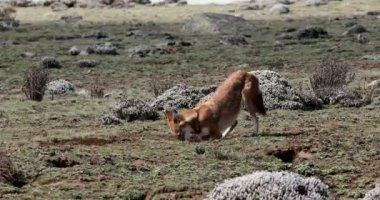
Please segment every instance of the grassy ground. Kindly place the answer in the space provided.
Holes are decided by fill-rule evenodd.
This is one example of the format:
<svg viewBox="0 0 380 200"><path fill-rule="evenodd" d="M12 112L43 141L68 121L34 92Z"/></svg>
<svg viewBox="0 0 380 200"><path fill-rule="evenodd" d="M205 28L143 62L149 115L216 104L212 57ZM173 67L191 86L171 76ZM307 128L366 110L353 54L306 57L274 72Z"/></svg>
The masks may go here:
<svg viewBox="0 0 380 200"><path fill-rule="evenodd" d="M32 12L45 13L37 8L24 8L18 10L17 18L23 23L18 29L0 33L0 41L15 41L17 45L0 45L0 144L7 150L18 169L24 172L27 178L27 184L21 188L0 184L0 199L142 199L145 195L173 199L179 198L198 199L204 197L220 180L250 173L256 170L288 170L310 176L317 176L327 183L337 199L358 199L380 179L380 126L379 109L351 108L328 106L321 110L309 112L275 110L260 119L261 137L246 137L250 132L250 122L246 120L245 113L241 114L239 126L225 140L192 144L178 141L168 135L168 129L164 120L127 123L121 125L103 126L100 122L100 114L109 108L122 97L130 97L148 100L154 97L151 82L158 80L162 82L184 82L189 85L202 86L221 81L229 71L239 68L250 70L269 69L277 71L290 80L293 85L307 84L308 75L313 71L313 66L324 56L333 56L350 63L352 70L358 74L351 87L360 88L371 80L380 78L379 63L360 60L361 56L378 52L380 48L379 20L363 16L356 19L328 20L324 17L309 17L286 22L272 18L265 20L265 16L254 20L256 29L248 39L249 45L240 47L224 46L219 43L219 36L196 35L180 32L182 16L168 19L166 23L159 21L146 23L153 12L147 12L146 18L135 17L145 23L131 22L128 16L141 14L142 8L128 10L69 10L62 14L73 12L87 13L84 21L68 23L57 21L58 17L41 14L32 19L27 17ZM51 70L51 79L64 78L70 80L79 88L88 90L93 82L101 83L112 97L97 99L81 94L57 96L52 100L47 96L39 103L26 100L21 90L24 72L39 62L39 56L46 55L57 56L64 68ZM190 47L182 47L174 54L143 58L130 58L126 49L139 44L154 44L165 40L161 38L140 38L128 37L126 33L134 28L146 32L160 30L170 32L184 40L195 43ZM284 48L274 48L275 37L290 28L298 28L307 25L317 25L326 28L330 38L311 40L307 43L294 40L286 41ZM95 55L72 57L67 52L72 45L85 46L110 41L120 46L118 56L99 56ZM299 160L289 163L267 154L269 150L287 148L296 149L301 146L313 157L308 160ZM369 44L359 44L351 37L344 37L340 35L345 29L344 24L353 20L367 27ZM98 30L108 33L108 39L92 39L55 40L56 36L75 33L82 34ZM83 57L97 60L101 63L92 70L77 68L75 62ZM148 8L173 17L174 8ZM199 12L208 7L190 6L177 8ZM20 54L27 51L35 52L38 56L34 58L22 58ZM366 4L362 7L349 7L349 11L359 10L364 14L370 4ZM214 6L215 11L228 11L230 7ZM335 1L328 6L339 6ZM330 7L321 7L327 12ZM341 11L337 8L332 13Z"/></svg>

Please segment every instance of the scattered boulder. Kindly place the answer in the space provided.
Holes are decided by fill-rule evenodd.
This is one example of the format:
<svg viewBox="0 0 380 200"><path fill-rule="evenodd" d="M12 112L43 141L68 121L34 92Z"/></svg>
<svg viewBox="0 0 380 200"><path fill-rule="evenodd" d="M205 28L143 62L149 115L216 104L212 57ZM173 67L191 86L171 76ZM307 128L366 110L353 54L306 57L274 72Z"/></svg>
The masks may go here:
<svg viewBox="0 0 380 200"><path fill-rule="evenodd" d="M248 43L243 36L233 35L225 35L227 36L222 36L222 39L219 41L223 44L228 45L247 45Z"/></svg>
<svg viewBox="0 0 380 200"><path fill-rule="evenodd" d="M372 55L366 55L362 56L361 60L362 59L365 60L369 60L380 61L380 54L374 54Z"/></svg>
<svg viewBox="0 0 380 200"><path fill-rule="evenodd" d="M95 31L93 32L87 33L82 35L82 38L93 38L98 39L107 38L108 36L108 34L104 32L100 31Z"/></svg>
<svg viewBox="0 0 380 200"><path fill-rule="evenodd" d="M25 52L20 55L23 57L28 58L32 58L36 56L37 55L33 52Z"/></svg>
<svg viewBox="0 0 380 200"><path fill-rule="evenodd" d="M117 124L121 122L120 118L121 119L128 121L126 122L131 122L137 120L158 120L159 118L159 113L151 106L144 102L140 100L134 99L128 99L120 102L112 108L110 112L103 115L101 121L102 119L103 124L107 125L108 124Z"/></svg>
<svg viewBox="0 0 380 200"><path fill-rule="evenodd" d="M77 46L72 46L69 50L69 54L75 56L80 54L81 50L76 47Z"/></svg>
<svg viewBox="0 0 380 200"><path fill-rule="evenodd" d="M274 5L279 4L283 4L288 5L294 3L293 1L289 0L255 0L257 1L253 1L255 2L259 5L264 8L272 8Z"/></svg>
<svg viewBox="0 0 380 200"><path fill-rule="evenodd" d="M380 185L375 185L377 186L373 189L367 192L362 200L376 200L380 199Z"/></svg>
<svg viewBox="0 0 380 200"><path fill-rule="evenodd" d="M161 47L154 45L139 45L134 47L133 47L128 50L130 57L134 57L136 56L141 58L154 55L159 55L166 54L169 52L164 48L166 47Z"/></svg>
<svg viewBox="0 0 380 200"><path fill-rule="evenodd" d="M346 36L356 34L363 33L367 32L367 29L363 26L359 24L355 24L342 34L344 36Z"/></svg>
<svg viewBox="0 0 380 200"><path fill-rule="evenodd" d="M260 10L264 9L265 6L262 5L255 2L245 2L239 5L239 10Z"/></svg>
<svg viewBox="0 0 380 200"><path fill-rule="evenodd" d="M280 197L284 200L292 200L296 199L311 200L327 200L332 198L329 192L329 187L320 180L316 178L308 177L303 177L297 174L290 172L276 172L258 171L251 174L225 180L223 183L217 185L208 195L208 199L216 200L233 199L277 199Z"/></svg>
<svg viewBox="0 0 380 200"><path fill-rule="evenodd" d="M380 16L380 10L375 10L377 11L369 11L368 10L367 15L374 16Z"/></svg>
<svg viewBox="0 0 380 200"><path fill-rule="evenodd" d="M60 2L61 2L69 8L70 8L74 7L77 2L77 0L60 0Z"/></svg>
<svg viewBox="0 0 380 200"><path fill-rule="evenodd" d="M10 3L11 6L16 7L27 7L34 6L33 2L29 0L11 0Z"/></svg>
<svg viewBox="0 0 380 200"><path fill-rule="evenodd" d="M61 65L58 59L54 57L48 56L44 56L43 58L42 56L41 62L42 66L46 68L59 68L57 69L61 68Z"/></svg>
<svg viewBox="0 0 380 200"><path fill-rule="evenodd" d="M53 38L56 40L70 40L77 39L81 38L81 35L77 34L60 34L62 35L57 35Z"/></svg>
<svg viewBox="0 0 380 200"><path fill-rule="evenodd" d="M293 110L300 109L307 110L321 108L323 103L312 91L308 91L298 92L292 88L288 81L283 78L277 73L273 71L267 70L260 71L255 71L249 72L258 77L261 89L263 93L264 103L265 107L269 110L278 109L288 109Z"/></svg>
<svg viewBox="0 0 380 200"><path fill-rule="evenodd" d="M369 39L366 35L362 34L357 34L355 38L355 42L356 41L362 44L365 44L369 42Z"/></svg>
<svg viewBox="0 0 380 200"><path fill-rule="evenodd" d="M225 14L209 13L202 13L200 14L196 14L187 19L184 26L182 27L182 31L190 33L211 34L225 34L236 35L240 34L249 33L253 30L254 25L243 18Z"/></svg>
<svg viewBox="0 0 380 200"><path fill-rule="evenodd" d="M52 11L56 12L66 10L68 9L67 5L63 4L65 3L59 2L57 1L50 5L50 7L52 10Z"/></svg>
<svg viewBox="0 0 380 200"><path fill-rule="evenodd" d="M77 62L77 66L81 68L92 68L96 66L97 64L97 62L93 60L80 60Z"/></svg>
<svg viewBox="0 0 380 200"><path fill-rule="evenodd" d="M290 11L289 7L283 4L277 4L273 6L270 9L270 13L273 14L277 15L286 14L290 12Z"/></svg>
<svg viewBox="0 0 380 200"><path fill-rule="evenodd" d="M145 38L154 39L162 39L171 40L178 39L178 36L175 35L171 33L167 32L158 31L154 31L144 32L139 30L137 31L132 31L127 33L128 38L129 37L132 37L140 39L147 39Z"/></svg>
<svg viewBox="0 0 380 200"><path fill-rule="evenodd" d="M205 87L201 88L197 88L189 86L187 86L184 84L179 84L166 91L165 92L156 98L151 104L151 106L158 110L163 110L165 106L176 108L190 108L194 106L202 99L214 91L215 91L216 87L216 86Z"/></svg>
<svg viewBox="0 0 380 200"><path fill-rule="evenodd" d="M50 94L64 94L69 92L73 92L75 91L75 87L72 83L68 81L63 79L59 79L59 80L52 81L47 84L46 91Z"/></svg>
<svg viewBox="0 0 380 200"><path fill-rule="evenodd" d="M66 22L72 22L81 20L84 18L80 15L62 15L60 19L65 21Z"/></svg>
<svg viewBox="0 0 380 200"><path fill-rule="evenodd" d="M326 5L328 4L328 0L306 0L306 6L317 6Z"/></svg>
<svg viewBox="0 0 380 200"><path fill-rule="evenodd" d="M117 47L112 44L108 42L103 45L96 45L88 47L87 46L86 52L89 54L93 54L108 55L118 55L117 48Z"/></svg>
<svg viewBox="0 0 380 200"><path fill-rule="evenodd" d="M324 29L320 27L309 26L309 27L299 29L296 34L296 38L300 40L303 39L311 39L320 38L324 38L328 36L328 32Z"/></svg>

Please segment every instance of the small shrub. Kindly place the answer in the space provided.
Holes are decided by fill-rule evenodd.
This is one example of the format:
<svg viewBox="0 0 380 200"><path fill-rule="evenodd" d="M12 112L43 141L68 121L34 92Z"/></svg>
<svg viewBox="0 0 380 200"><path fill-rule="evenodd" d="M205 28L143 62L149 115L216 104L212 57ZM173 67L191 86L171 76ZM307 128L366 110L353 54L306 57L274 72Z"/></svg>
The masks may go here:
<svg viewBox="0 0 380 200"><path fill-rule="evenodd" d="M163 81L156 77L152 78L151 77L150 85L155 97L157 97L162 94L166 91L173 87L175 85L171 82Z"/></svg>
<svg viewBox="0 0 380 200"><path fill-rule="evenodd" d="M318 179L314 178L305 178L294 173L284 172L286 171L276 172L259 171L246 175L227 180L217 185L208 195L208 199L218 200L227 199L273 199L292 200L296 199L323 200L331 199L328 186Z"/></svg>
<svg viewBox="0 0 380 200"><path fill-rule="evenodd" d="M127 122L131 122L137 120L142 120L140 121L149 120L158 120L160 117L159 113L153 107L149 105L145 102L137 99L128 99L120 102L113 107L110 112L106 113L102 115L101 119L104 125L115 124L119 124L121 119L123 119L127 121Z"/></svg>
<svg viewBox="0 0 380 200"><path fill-rule="evenodd" d="M40 67L36 67L28 71L25 75L24 80L24 84L22 90L25 94L28 99L35 101L42 101L47 83L49 78L49 74L48 70Z"/></svg>
<svg viewBox="0 0 380 200"><path fill-rule="evenodd" d="M334 88L339 89L348 84L347 78L348 70L348 66L343 63L336 61L335 59L331 60L327 58L325 58L320 65L316 66L312 75L310 79L311 85L314 91L324 90L325 89Z"/></svg>
<svg viewBox="0 0 380 200"><path fill-rule="evenodd" d="M1 151L0 152L0 183L3 183L12 185L16 187L21 187L26 184L26 180L24 176L21 172L16 170L14 165L5 152Z"/></svg>
<svg viewBox="0 0 380 200"><path fill-rule="evenodd" d="M90 93L91 97L96 98L100 98L104 97L104 88L96 84L92 84L91 86Z"/></svg>
<svg viewBox="0 0 380 200"><path fill-rule="evenodd" d="M12 13L17 12L12 8L0 8L0 31L3 31L11 29L15 27L19 26L19 22L12 17Z"/></svg>

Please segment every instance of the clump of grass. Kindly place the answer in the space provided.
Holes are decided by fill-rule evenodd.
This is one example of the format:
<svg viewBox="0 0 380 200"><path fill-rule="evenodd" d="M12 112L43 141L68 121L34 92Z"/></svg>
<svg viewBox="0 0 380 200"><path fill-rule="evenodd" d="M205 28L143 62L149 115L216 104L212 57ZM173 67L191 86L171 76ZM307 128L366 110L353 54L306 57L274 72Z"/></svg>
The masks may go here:
<svg viewBox="0 0 380 200"><path fill-rule="evenodd" d="M48 70L41 67L34 67L25 74L24 79L24 84L22 88L22 90L25 94L28 99L35 101L42 101L45 93L46 85L49 79L49 72Z"/></svg>
<svg viewBox="0 0 380 200"><path fill-rule="evenodd" d="M155 97L157 97L163 93L167 90L173 87L174 87L174 85L173 83L161 80L159 78L155 77L156 78L151 78L150 84L151 90L152 90Z"/></svg>
<svg viewBox="0 0 380 200"><path fill-rule="evenodd" d="M295 172L304 176L308 176L307 177L311 176L315 176L320 174L321 170L316 166L313 163L309 162L305 162L298 164L295 168Z"/></svg>

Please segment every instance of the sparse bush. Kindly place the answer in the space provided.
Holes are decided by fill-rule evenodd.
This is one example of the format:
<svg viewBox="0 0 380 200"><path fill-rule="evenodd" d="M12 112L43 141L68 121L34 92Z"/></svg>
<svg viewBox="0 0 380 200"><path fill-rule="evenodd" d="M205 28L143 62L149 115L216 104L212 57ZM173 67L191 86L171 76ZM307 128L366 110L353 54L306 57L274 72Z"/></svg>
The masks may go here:
<svg viewBox="0 0 380 200"><path fill-rule="evenodd" d="M46 85L48 81L49 77L49 73L47 69L39 67L35 67L27 72L25 75L24 80L24 84L22 90L25 94L28 99L35 101L42 101L45 91Z"/></svg>
<svg viewBox="0 0 380 200"><path fill-rule="evenodd" d="M312 75L310 79L311 85L314 91L316 91L333 88L337 89L341 89L342 88L348 84L347 77L347 75L349 71L347 65L345 65L345 63L340 62L335 59L324 58L321 63L320 65L316 66Z"/></svg>
<svg viewBox="0 0 380 200"><path fill-rule="evenodd" d="M21 172L16 170L15 167L10 159L4 151L0 151L0 183L3 183L12 185L17 187L21 187L26 184L26 180L24 176Z"/></svg>
<svg viewBox="0 0 380 200"><path fill-rule="evenodd" d="M328 189L328 186L324 184L321 180L314 178L304 178L294 173L284 172L275 172L259 171L252 174L247 175L227 180L215 187L208 196L208 199L212 200L237 199L273 199L292 200L296 199L301 200L324 200L331 199Z"/></svg>
<svg viewBox="0 0 380 200"><path fill-rule="evenodd" d="M104 88L95 83L91 85L90 93L91 97L96 98L100 98L104 97Z"/></svg>
<svg viewBox="0 0 380 200"><path fill-rule="evenodd" d="M104 114L101 119L103 123L103 124L107 125L108 124L118 124L121 122L120 119L123 119L127 121L127 122L131 122L137 120L158 120L160 116L159 115L159 114L154 108L150 106L146 103L140 100L134 99L129 99L122 101L116 105L112 109L109 113Z"/></svg>
<svg viewBox="0 0 380 200"><path fill-rule="evenodd" d="M19 26L19 22L13 17L11 16L15 11L14 9L10 8L0 8L0 31L6 30Z"/></svg>
<svg viewBox="0 0 380 200"><path fill-rule="evenodd" d="M164 81L159 78L155 77L152 77L150 83L150 85L155 97L157 97L174 86L173 83L173 82Z"/></svg>

